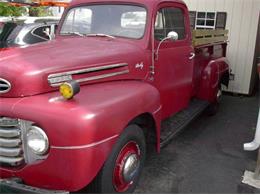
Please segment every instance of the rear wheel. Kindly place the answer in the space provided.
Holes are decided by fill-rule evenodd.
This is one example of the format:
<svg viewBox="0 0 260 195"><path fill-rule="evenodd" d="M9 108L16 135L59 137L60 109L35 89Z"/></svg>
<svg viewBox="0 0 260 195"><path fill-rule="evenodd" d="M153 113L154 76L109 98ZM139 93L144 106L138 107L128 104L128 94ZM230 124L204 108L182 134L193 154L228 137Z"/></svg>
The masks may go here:
<svg viewBox="0 0 260 195"><path fill-rule="evenodd" d="M221 86L220 86L217 93L216 97L216 101L214 103L210 104L207 111L209 116L214 116L218 111L219 105L221 101L222 97L222 91Z"/></svg>
<svg viewBox="0 0 260 195"><path fill-rule="evenodd" d="M108 159L105 163L102 169L96 178L89 187L89 190L93 193L130 193L134 191L138 182L144 163L146 150L145 149L145 138L142 130L139 126L135 125L128 126L120 137L112 151L112 152Z"/></svg>

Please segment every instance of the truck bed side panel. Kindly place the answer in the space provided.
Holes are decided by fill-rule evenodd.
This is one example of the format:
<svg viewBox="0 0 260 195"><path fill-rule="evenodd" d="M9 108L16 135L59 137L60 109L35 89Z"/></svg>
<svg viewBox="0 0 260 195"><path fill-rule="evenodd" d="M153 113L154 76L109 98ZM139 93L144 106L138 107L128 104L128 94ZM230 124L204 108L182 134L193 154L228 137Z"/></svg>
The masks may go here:
<svg viewBox="0 0 260 195"><path fill-rule="evenodd" d="M216 94L223 75L227 72L229 72L228 63L226 56L226 48L227 44L226 43L197 47L195 48L196 56L194 63L194 67L193 88L193 95L198 98L209 101L209 102L213 102Z"/></svg>

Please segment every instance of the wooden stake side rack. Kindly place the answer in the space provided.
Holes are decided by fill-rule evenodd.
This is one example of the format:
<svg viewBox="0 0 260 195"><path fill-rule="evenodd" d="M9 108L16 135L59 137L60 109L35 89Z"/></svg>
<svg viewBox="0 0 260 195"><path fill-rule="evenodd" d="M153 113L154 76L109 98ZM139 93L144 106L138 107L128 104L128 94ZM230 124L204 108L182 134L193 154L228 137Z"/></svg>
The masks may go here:
<svg viewBox="0 0 260 195"><path fill-rule="evenodd" d="M198 46L212 44L220 42L227 42L228 40L228 30L193 30L192 34L193 40L193 46Z"/></svg>

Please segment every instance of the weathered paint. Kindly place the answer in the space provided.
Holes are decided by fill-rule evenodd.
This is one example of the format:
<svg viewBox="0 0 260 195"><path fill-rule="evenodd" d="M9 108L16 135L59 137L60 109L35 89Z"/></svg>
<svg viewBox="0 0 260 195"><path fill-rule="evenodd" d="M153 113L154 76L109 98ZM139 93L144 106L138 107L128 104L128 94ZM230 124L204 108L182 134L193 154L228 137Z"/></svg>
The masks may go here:
<svg viewBox="0 0 260 195"><path fill-rule="evenodd" d="M116 39L82 38L58 36L56 41L40 44L23 49L14 49L2 52L0 62L1 70L0 77L6 76L8 80L15 83L14 88L0 99L0 116L16 118L32 121L44 129L49 138L51 147L47 159L32 165L28 165L14 169L0 168L2 177L21 177L26 184L42 188L59 190L76 191L89 184L99 171L110 153L118 137L132 120L141 115L147 113L153 117L156 128L157 149L159 152L160 140L160 129L161 121L171 115L187 107L191 99L195 97L203 99L211 103L215 102L219 83L223 74L228 71L225 55L226 43L195 48L191 47L191 35L189 27L188 14L186 7L181 1L147 0L142 1L132 0L131 3L143 3L148 11L148 22L145 36L139 40ZM48 85L47 76L55 73L111 64L112 63L127 63L129 71L126 75L90 82L82 83L81 92L68 102L61 98L56 88L52 88ZM159 44L154 42L152 30L157 11L162 5L177 6L184 10L187 35L186 40L173 43L168 41L162 44L159 60L155 64L155 75L151 75L150 68L152 61L152 45ZM80 0L73 2L71 6L75 6L90 2L103 2ZM135 65L141 63L145 65L143 69L136 69ZM196 58L189 61L192 52L196 52ZM112 2L128 3L126 0ZM68 47L74 47L74 51Z"/></svg>

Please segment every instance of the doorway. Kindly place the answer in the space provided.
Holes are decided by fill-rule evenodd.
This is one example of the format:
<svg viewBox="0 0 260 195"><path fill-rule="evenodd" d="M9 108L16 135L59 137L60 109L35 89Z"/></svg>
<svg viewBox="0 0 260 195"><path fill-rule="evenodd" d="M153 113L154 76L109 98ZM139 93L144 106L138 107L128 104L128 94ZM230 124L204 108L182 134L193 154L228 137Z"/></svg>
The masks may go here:
<svg viewBox="0 0 260 195"><path fill-rule="evenodd" d="M254 94L259 92L260 82L259 84L260 80L259 79L260 73L258 73L258 65L260 68L260 11L259 13L258 28L255 51L254 60L254 64L251 78L250 95L254 95Z"/></svg>

